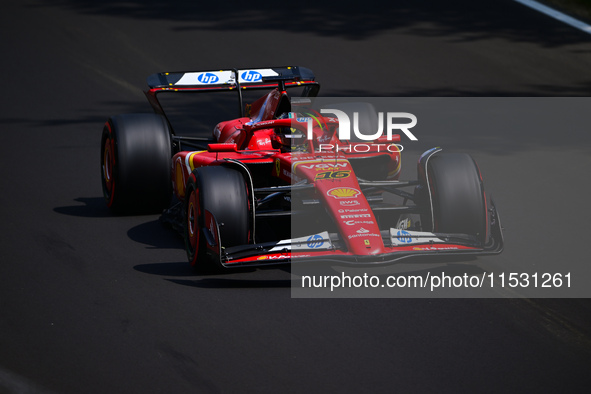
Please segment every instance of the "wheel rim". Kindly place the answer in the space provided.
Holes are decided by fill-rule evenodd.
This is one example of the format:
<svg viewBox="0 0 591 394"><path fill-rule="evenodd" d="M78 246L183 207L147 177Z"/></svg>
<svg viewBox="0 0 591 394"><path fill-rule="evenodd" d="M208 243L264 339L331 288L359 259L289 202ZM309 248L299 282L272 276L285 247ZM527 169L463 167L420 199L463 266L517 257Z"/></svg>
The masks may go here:
<svg viewBox="0 0 591 394"><path fill-rule="evenodd" d="M110 145L110 139L107 139L105 142L103 162L103 174L106 186L108 191L110 191L112 186L111 180L112 180L111 174L112 174L111 152Z"/></svg>
<svg viewBox="0 0 591 394"><path fill-rule="evenodd" d="M199 223L200 210L199 203L198 190L196 189L190 193L188 205L187 210L187 229L189 241L189 252L191 259L191 264L194 265L196 261L196 257L199 244Z"/></svg>
<svg viewBox="0 0 591 394"><path fill-rule="evenodd" d="M111 138L106 138L104 148L102 172L103 172L103 181L104 183L106 196L108 200L108 206L112 205L115 186L113 177L114 161L114 155Z"/></svg>

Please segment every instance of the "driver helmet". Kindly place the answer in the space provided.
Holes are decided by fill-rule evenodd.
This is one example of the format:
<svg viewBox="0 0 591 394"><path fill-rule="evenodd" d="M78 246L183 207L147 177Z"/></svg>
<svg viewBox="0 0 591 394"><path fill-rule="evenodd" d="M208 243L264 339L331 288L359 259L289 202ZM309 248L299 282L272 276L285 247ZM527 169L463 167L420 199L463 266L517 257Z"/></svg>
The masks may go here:
<svg viewBox="0 0 591 394"><path fill-rule="evenodd" d="M280 145L282 150L289 151L303 151L307 150L308 146L308 142L306 136L304 132L298 129L289 127L281 127L276 130L276 138ZM280 116L279 119L283 119L288 118L293 119L297 118L298 114L293 112L288 112L290 113L285 113Z"/></svg>

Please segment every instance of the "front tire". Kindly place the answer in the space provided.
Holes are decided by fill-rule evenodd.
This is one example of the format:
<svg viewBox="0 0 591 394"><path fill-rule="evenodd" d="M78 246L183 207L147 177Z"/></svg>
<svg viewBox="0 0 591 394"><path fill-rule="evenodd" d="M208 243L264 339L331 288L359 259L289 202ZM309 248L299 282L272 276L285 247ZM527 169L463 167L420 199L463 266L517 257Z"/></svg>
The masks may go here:
<svg viewBox="0 0 591 394"><path fill-rule="evenodd" d="M103 193L108 207L117 214L159 213L169 205L172 194L171 184L170 163L172 155L170 133L166 120L160 115L154 114L127 114L113 117L106 123L102 133L101 148L101 173Z"/></svg>
<svg viewBox="0 0 591 394"><path fill-rule="evenodd" d="M205 211L209 211L215 218L218 226L219 232L219 240L224 247L243 245L248 244L251 237L251 217L250 213L248 185L241 173L234 169L221 166L214 166L210 167L201 167L194 170L190 176L186 188L184 205L185 209L185 246L189 263L196 269L203 272L209 272L221 269L220 256L214 251L218 249L208 245L204 232L210 230L204 228L208 225L205 221Z"/></svg>
<svg viewBox="0 0 591 394"><path fill-rule="evenodd" d="M426 226L425 230L441 233L455 233L472 235L480 242L484 244L488 237L487 209L483 181L479 170L473 158L469 154L455 153L435 153L426 163L426 178L424 187L429 195L425 199L431 206L423 215L422 221Z"/></svg>

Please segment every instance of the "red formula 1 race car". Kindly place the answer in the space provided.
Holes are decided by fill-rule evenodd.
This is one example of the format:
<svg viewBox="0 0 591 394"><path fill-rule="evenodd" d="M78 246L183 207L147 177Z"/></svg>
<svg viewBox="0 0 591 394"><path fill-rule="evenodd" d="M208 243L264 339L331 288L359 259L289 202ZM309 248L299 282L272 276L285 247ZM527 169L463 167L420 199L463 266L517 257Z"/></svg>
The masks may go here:
<svg viewBox="0 0 591 394"><path fill-rule="evenodd" d="M311 70L301 67L272 67L268 68L155 74L148 78L149 89L146 93L155 113L119 115L108 120L103 131L101 146L102 184L107 205L115 213L163 212L162 218L183 233L189 262L197 268L224 268L265 265L310 260L326 260L359 264L392 262L406 257L437 254L494 254L503 251L503 237L498 214L492 201L487 201L478 167L469 155L442 152L438 147L427 151L418 160L418 180L399 181L401 154L395 143L400 136L380 137L370 144L338 139L339 119L313 110L309 104L320 88ZM173 130L169 112L163 109L159 93L212 93L233 91L239 101L239 118L218 123L213 130L213 137L181 136ZM264 96L244 105L243 94L266 89ZM299 88L297 99L287 94Z"/></svg>

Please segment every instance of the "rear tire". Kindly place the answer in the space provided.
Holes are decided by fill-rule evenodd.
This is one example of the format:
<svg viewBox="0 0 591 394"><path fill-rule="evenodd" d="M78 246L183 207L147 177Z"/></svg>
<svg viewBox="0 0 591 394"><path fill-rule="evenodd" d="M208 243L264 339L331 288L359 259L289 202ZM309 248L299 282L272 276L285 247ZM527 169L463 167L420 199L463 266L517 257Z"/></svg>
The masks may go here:
<svg viewBox="0 0 591 394"><path fill-rule="evenodd" d="M185 246L189 262L193 267L202 272L218 271L222 268L218 256L209 249L203 231L205 226L204 219L206 210L213 214L219 227L220 239L223 247L228 247L248 244L251 234L250 212L248 186L242 174L237 170L221 166L199 167L193 171L186 186L185 199Z"/></svg>
<svg viewBox="0 0 591 394"><path fill-rule="evenodd" d="M113 117L106 123L102 133L101 148L101 173L103 192L107 205L115 214L159 213L169 205L172 196L170 168L172 155L170 133L167 122L161 115L153 114L127 114Z"/></svg>
<svg viewBox="0 0 591 394"><path fill-rule="evenodd" d="M487 238L487 213L486 200L482 178L476 163L470 155L458 153L436 153L428 160L426 169L428 188L431 197L427 196L424 201L431 202L431 207L423 214L422 222L426 224L425 230L443 233L456 233L472 235L484 244Z"/></svg>

